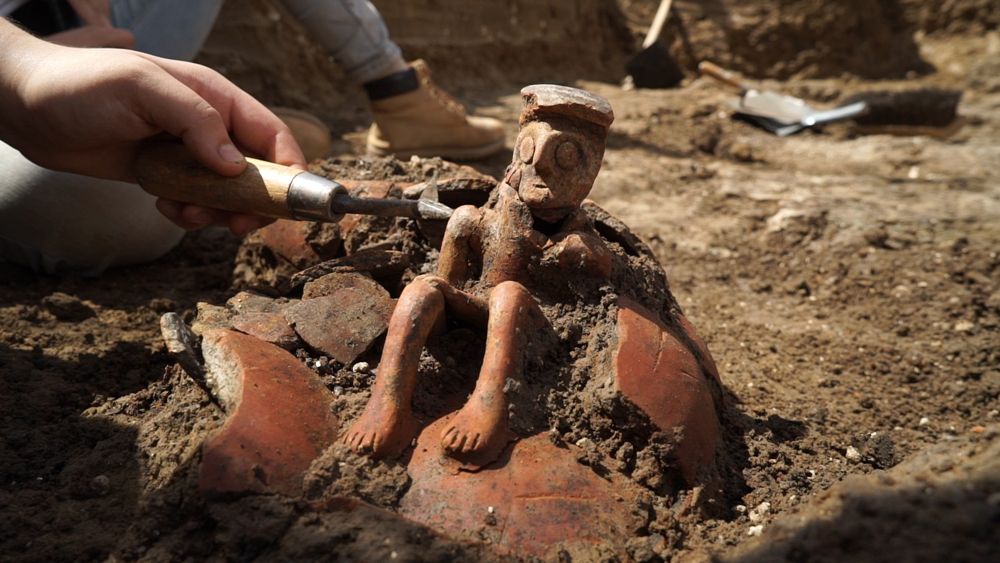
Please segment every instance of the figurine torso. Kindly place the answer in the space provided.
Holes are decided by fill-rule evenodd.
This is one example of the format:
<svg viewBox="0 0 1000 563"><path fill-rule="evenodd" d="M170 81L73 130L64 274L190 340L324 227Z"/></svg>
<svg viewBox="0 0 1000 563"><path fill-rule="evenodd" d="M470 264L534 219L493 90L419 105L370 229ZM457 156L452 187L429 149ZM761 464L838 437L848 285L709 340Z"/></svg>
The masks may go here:
<svg viewBox="0 0 1000 563"><path fill-rule="evenodd" d="M511 187L502 183L499 187L498 199L494 208L486 211L482 225L481 239L482 245L482 270L481 281L488 287L492 287L504 281L526 282L529 269L539 261L546 238L533 230L533 217L530 210Z"/></svg>

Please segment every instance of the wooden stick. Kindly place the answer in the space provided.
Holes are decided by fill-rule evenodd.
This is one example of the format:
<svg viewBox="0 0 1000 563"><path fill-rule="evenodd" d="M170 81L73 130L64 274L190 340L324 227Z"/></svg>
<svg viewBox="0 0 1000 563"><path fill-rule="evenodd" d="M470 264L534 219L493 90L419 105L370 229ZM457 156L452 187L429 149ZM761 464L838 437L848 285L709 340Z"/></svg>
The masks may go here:
<svg viewBox="0 0 1000 563"><path fill-rule="evenodd" d="M669 14L672 2L672 0L661 0L660 4L645 38L642 45L643 49L647 48L658 40Z"/></svg>

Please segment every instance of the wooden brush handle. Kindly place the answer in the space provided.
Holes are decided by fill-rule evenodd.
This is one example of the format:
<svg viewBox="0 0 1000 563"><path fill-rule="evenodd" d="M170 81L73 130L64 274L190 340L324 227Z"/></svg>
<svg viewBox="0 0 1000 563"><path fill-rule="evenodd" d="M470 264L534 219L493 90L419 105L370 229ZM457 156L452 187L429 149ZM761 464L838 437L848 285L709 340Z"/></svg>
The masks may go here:
<svg viewBox="0 0 1000 563"><path fill-rule="evenodd" d="M698 66L700 73L711 77L723 83L734 87L738 89L743 93L751 89L748 84L741 81L737 75L718 66L708 61L701 61Z"/></svg>
<svg viewBox="0 0 1000 563"><path fill-rule="evenodd" d="M199 164L182 145L174 143L156 142L147 145L141 149L135 164L135 172L139 185L147 192L162 198L223 210L281 218L293 218L287 204L288 189L294 178L302 171L277 164L250 158L246 169L239 176L229 177L220 175Z"/></svg>

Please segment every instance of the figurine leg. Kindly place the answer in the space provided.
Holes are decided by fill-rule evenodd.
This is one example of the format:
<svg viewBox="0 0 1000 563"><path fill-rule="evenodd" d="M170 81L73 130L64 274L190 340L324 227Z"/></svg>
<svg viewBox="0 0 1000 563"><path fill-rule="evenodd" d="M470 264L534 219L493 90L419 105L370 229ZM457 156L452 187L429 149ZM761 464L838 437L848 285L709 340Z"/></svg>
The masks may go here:
<svg viewBox="0 0 1000 563"><path fill-rule="evenodd" d="M369 452L376 458L393 457L403 452L417 432L418 424L412 413L411 401L416 381L420 355L429 334L443 317L444 299L439 289L418 278L404 289L390 320L386 339L371 396L362 414L343 436L342 441L357 452Z"/></svg>
<svg viewBox="0 0 1000 563"><path fill-rule="evenodd" d="M528 291L520 283L508 281L500 284L491 291L490 298L486 349L480 374L475 389L467 402L442 433L442 446L454 455L473 455L477 458L492 461L513 437L508 430L508 404L503 391L507 378L522 371L524 360L522 352L527 334L533 326L533 319L544 318L539 307Z"/></svg>

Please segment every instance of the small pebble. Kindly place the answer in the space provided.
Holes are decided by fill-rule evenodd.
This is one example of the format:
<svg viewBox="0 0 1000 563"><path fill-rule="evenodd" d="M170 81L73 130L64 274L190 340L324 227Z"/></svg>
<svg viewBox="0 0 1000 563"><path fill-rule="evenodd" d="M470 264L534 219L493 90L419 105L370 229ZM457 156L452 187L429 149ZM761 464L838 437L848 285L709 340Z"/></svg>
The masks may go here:
<svg viewBox="0 0 1000 563"><path fill-rule="evenodd" d="M93 478L90 485L92 491L99 496L105 496L110 490L110 480L108 476L101 474Z"/></svg>
<svg viewBox="0 0 1000 563"><path fill-rule="evenodd" d="M845 456L849 461L856 463L861 461L861 455L857 448L853 446L848 446L846 451Z"/></svg>
<svg viewBox="0 0 1000 563"><path fill-rule="evenodd" d="M747 535L752 537L761 535L764 527L761 523L760 525L750 526L747 531Z"/></svg>
<svg viewBox="0 0 1000 563"><path fill-rule="evenodd" d="M746 513L747 509L748 508L744 505L737 505L734 507L734 511L741 514Z"/></svg>
<svg viewBox="0 0 1000 563"><path fill-rule="evenodd" d="M749 517L750 521L756 523L762 520L764 515L768 513L770 509L770 503L765 501L761 503L755 508L749 512Z"/></svg>
<svg viewBox="0 0 1000 563"><path fill-rule="evenodd" d="M964 320L962 321L958 321L954 326L954 331L959 332L969 332L975 327L974 323Z"/></svg>
<svg viewBox="0 0 1000 563"><path fill-rule="evenodd" d="M594 442L588 438L584 437L576 441L575 444L578 447L586 449L590 449L595 446Z"/></svg>
<svg viewBox="0 0 1000 563"><path fill-rule="evenodd" d="M367 373L370 368L369 364L366 362L358 362L353 365L352 370L355 373Z"/></svg>
<svg viewBox="0 0 1000 563"><path fill-rule="evenodd" d="M930 424L930 419L927 417L923 417L918 421L918 426L926 426Z"/></svg>
<svg viewBox="0 0 1000 563"><path fill-rule="evenodd" d="M333 390L335 396L341 396L344 392L344 388L341 386L335 386Z"/></svg>

